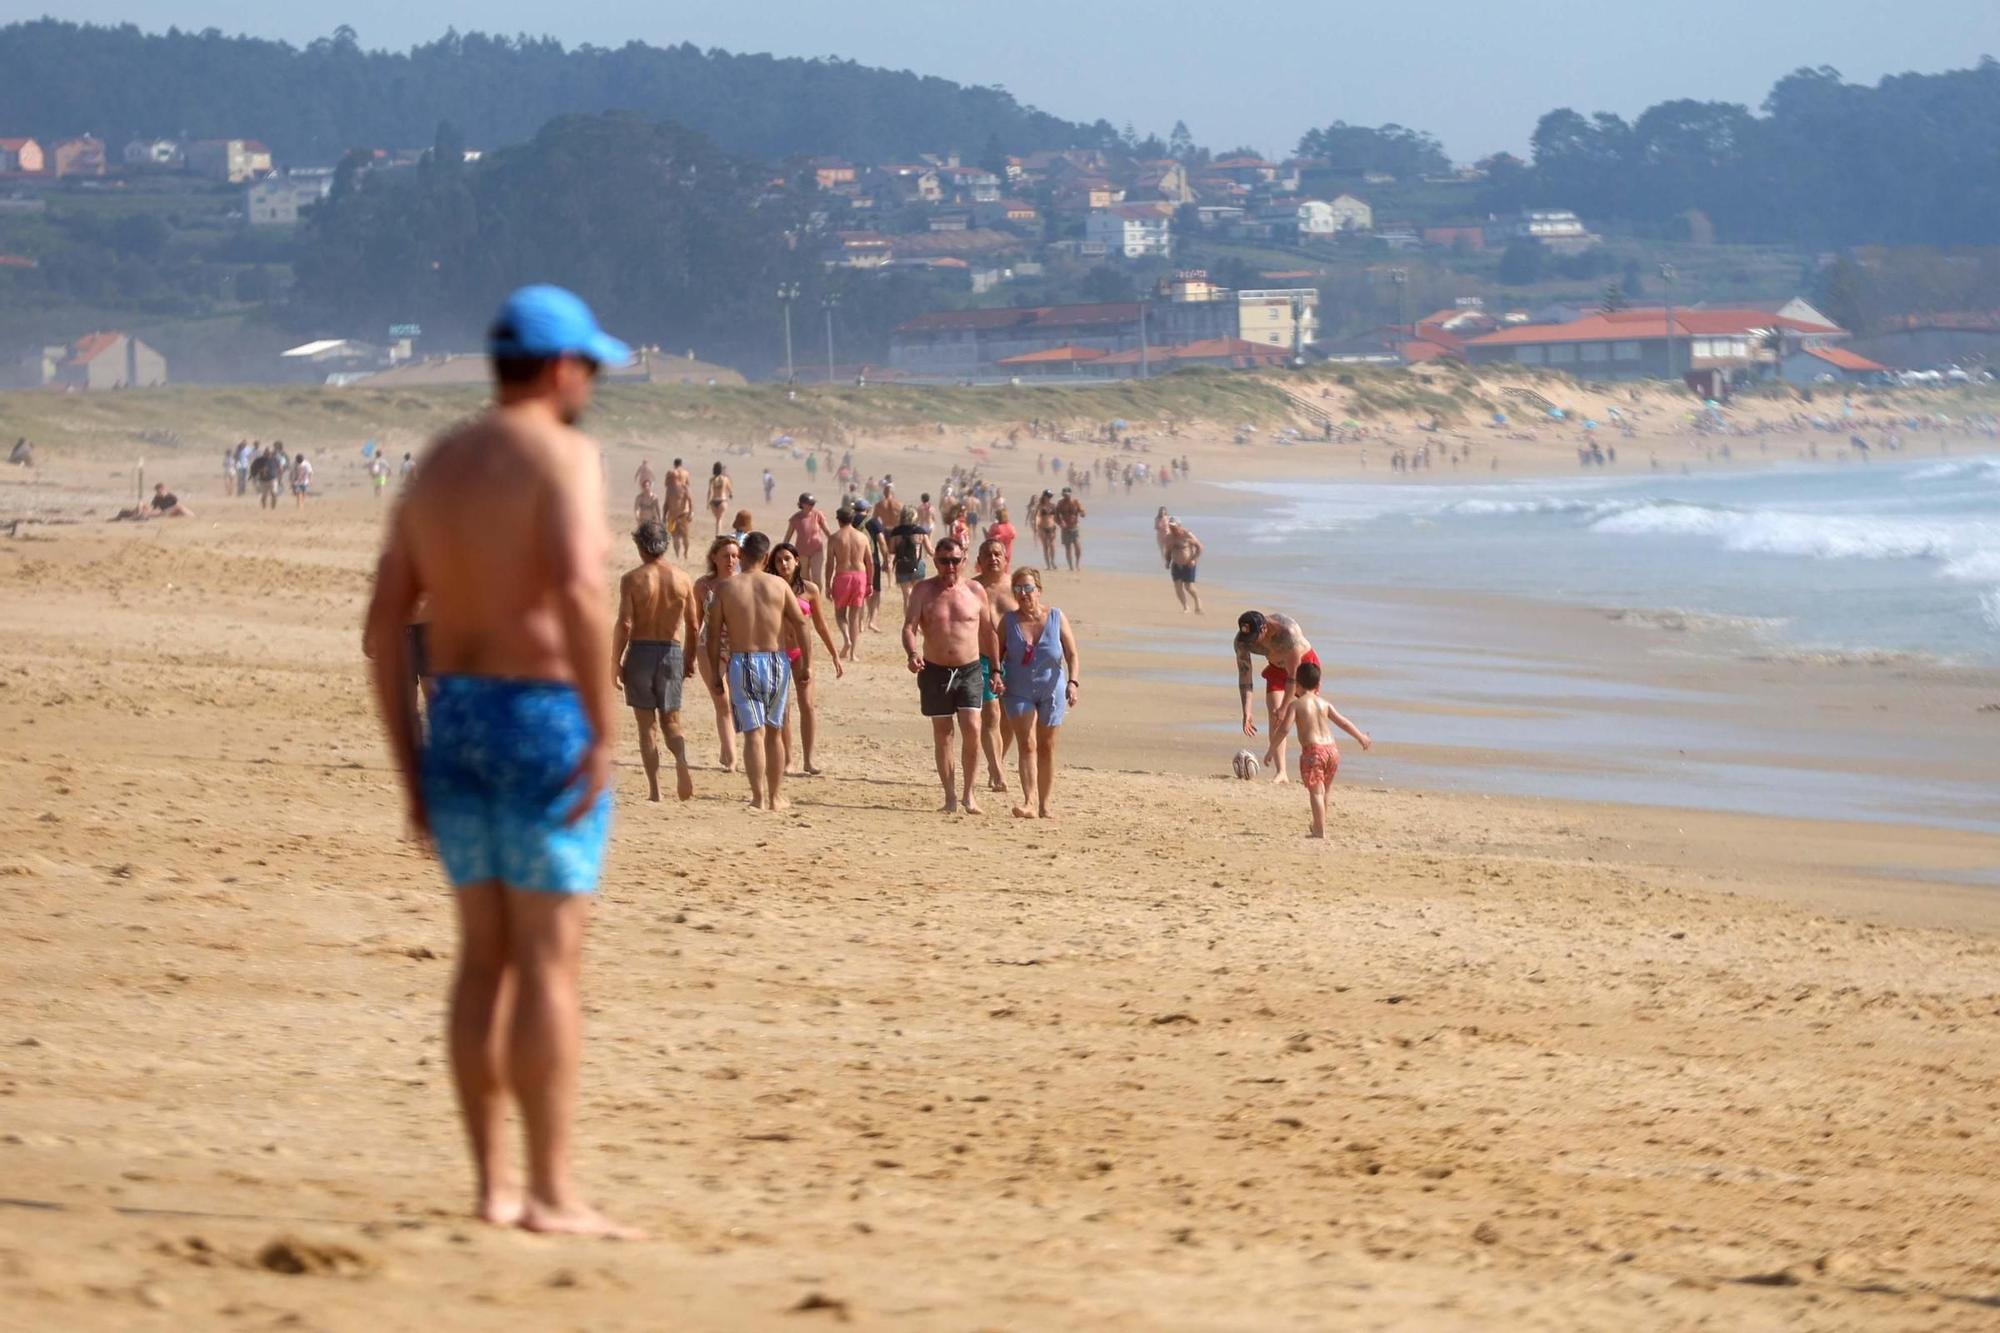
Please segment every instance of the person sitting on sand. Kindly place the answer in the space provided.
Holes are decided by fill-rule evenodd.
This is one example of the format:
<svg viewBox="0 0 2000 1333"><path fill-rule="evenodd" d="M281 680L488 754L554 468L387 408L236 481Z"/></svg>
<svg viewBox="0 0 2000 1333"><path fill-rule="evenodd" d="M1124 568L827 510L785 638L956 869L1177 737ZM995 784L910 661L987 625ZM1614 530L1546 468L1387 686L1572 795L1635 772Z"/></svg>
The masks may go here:
<svg viewBox="0 0 2000 1333"><path fill-rule="evenodd" d="M429 838L457 895L459 934L448 1034L452 1070L478 1176L477 1215L489 1222L540 1231L617 1237L636 1236L587 1206L571 1179L570 1144L581 1050L580 954L609 832L613 680L604 603L604 492L598 447L576 429L601 367L628 362L631 349L602 331L583 300L560 288L530 285L510 295L488 330L497 404L438 439L388 524L364 635L380 710L415 832ZM420 745L405 703L410 669L404 632L422 600L428 607L428 651L435 671L426 737ZM502 1139L510 1099L518 1104L526 1127L528 1178L524 1197Z"/></svg>
<svg viewBox="0 0 2000 1333"><path fill-rule="evenodd" d="M918 678L921 714L932 721L935 763L944 794L942 813L981 813L974 796L980 747L980 719L986 680L979 659L999 660L997 628L990 601L980 587L962 578L965 550L948 536L937 543L934 554L939 573L915 585L908 598L902 637L909 671ZM962 795L955 781L951 742L954 722L959 730L963 762ZM1004 684L995 680L993 689L1004 692Z"/></svg>
<svg viewBox="0 0 2000 1333"><path fill-rule="evenodd" d="M1296 621L1285 615L1245 611L1239 618L1239 631L1234 641L1244 736L1259 734L1251 712L1252 655L1264 656L1268 662L1262 673L1272 735L1263 763L1274 769L1273 782L1287 782L1285 754L1286 728L1279 722L1279 710L1295 688L1295 669L1306 661L1318 665L1318 657Z"/></svg>
<svg viewBox="0 0 2000 1333"><path fill-rule="evenodd" d="M1010 584L1016 607L1001 618L999 634L1005 684L1002 706L1013 734L1023 799L1011 812L1018 818L1053 818L1050 801L1055 769L1056 734L1079 695L1080 663L1070 624L1059 609L1043 604L1040 571L1026 567L1012 572Z"/></svg>
<svg viewBox="0 0 2000 1333"><path fill-rule="evenodd" d="M1334 727L1347 732L1367 751L1373 747L1369 735L1359 730L1319 693L1322 672L1317 662L1301 663L1296 674L1297 691L1281 708L1286 722L1295 727L1301 748L1300 763L1301 781L1308 794L1311 813L1310 837L1324 839L1328 793L1338 768L1339 755L1333 734Z"/></svg>
<svg viewBox="0 0 2000 1333"><path fill-rule="evenodd" d="M750 532L741 545L741 572L714 585L711 631L707 647L712 694L721 695L725 677L735 731L741 736L753 808L775 811L788 808L781 791L784 772L783 729L788 693L793 673L784 648L788 630L800 649L799 673L810 679L811 642L803 615L789 585L764 569L772 544L764 533ZM721 641L726 634L731 649L726 666L721 659Z"/></svg>
<svg viewBox="0 0 2000 1333"><path fill-rule="evenodd" d="M119 511L111 521L144 521L156 518L193 517L192 512L182 505L175 494L168 492L164 483L158 483L153 494L145 505L128 507Z"/></svg>
<svg viewBox="0 0 2000 1333"><path fill-rule="evenodd" d="M13 465L18 465L33 468L35 460L33 446L25 437L20 437L10 451L8 462Z"/></svg>
<svg viewBox="0 0 2000 1333"><path fill-rule="evenodd" d="M694 795L680 719L684 679L695 670L689 650L697 634L694 585L684 572L663 560L670 542L663 525L655 519L642 523L632 535L642 563L623 576L612 650L613 664L638 726L640 752L652 802L660 802L658 731L675 761L677 799L687 801Z"/></svg>

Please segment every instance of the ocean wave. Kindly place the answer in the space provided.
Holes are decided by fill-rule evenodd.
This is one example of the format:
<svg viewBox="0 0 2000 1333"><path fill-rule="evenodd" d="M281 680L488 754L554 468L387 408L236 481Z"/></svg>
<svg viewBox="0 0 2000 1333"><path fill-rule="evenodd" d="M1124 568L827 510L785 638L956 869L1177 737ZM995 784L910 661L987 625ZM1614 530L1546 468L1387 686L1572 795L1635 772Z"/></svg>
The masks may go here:
<svg viewBox="0 0 2000 1333"><path fill-rule="evenodd" d="M2000 481L2000 458L1972 458L1928 465L1910 472L1906 479L1912 482L1926 482L1965 479Z"/></svg>
<svg viewBox="0 0 2000 1333"><path fill-rule="evenodd" d="M1994 579L2000 582L2000 530L1987 523L1828 515L1779 510L1734 510L1677 503L1648 505L1605 516L1590 525L1595 533L1628 536L1676 536L1710 538L1730 551L1829 560L1926 560L1944 563L1950 576L1977 580L1990 561Z"/></svg>
<svg viewBox="0 0 2000 1333"><path fill-rule="evenodd" d="M1504 516L1542 514L1577 513L1600 515L1623 511L1640 502L1593 500L1578 498L1539 497L1534 499L1512 500L1475 498L1456 502L1445 506L1441 512L1459 516Z"/></svg>

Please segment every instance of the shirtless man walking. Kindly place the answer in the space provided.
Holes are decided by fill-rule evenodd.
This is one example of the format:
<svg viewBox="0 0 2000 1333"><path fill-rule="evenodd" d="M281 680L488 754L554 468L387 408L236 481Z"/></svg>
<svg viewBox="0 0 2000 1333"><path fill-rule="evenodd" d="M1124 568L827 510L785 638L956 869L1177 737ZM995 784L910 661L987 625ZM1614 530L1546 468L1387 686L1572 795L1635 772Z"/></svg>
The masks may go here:
<svg viewBox="0 0 2000 1333"><path fill-rule="evenodd" d="M1284 705L1299 693L1296 681L1297 667L1309 662L1319 666L1319 658L1296 621L1284 615L1251 610L1239 616L1239 631L1234 641L1242 709L1243 735L1258 735L1251 708L1252 655L1262 655L1268 660L1262 674L1272 735L1263 763L1274 769L1273 782L1286 783L1285 741L1289 719L1279 714Z"/></svg>
<svg viewBox="0 0 2000 1333"><path fill-rule="evenodd" d="M1071 489L1066 487L1054 507L1054 514L1060 535L1068 570L1073 573L1080 568L1083 552L1080 536L1080 524L1086 513L1084 506L1075 497Z"/></svg>
<svg viewBox="0 0 2000 1333"><path fill-rule="evenodd" d="M772 545L766 534L751 531L743 542L741 571L715 584L710 615L719 618L720 633L712 626L706 643L714 694L722 696L726 679L734 729L741 738L752 808L779 811L789 807L780 794L785 767L784 720L792 670L783 646L787 627L801 650L796 672L802 684L810 681L812 643L810 630L789 585L763 568ZM725 635L732 649L726 666L721 662L720 646Z"/></svg>
<svg viewBox="0 0 2000 1333"><path fill-rule="evenodd" d="M1184 614L1188 609L1191 599L1195 614L1203 614L1198 590L1196 586L1199 560L1204 549L1202 543L1185 527L1177 521L1171 521L1164 541L1165 555L1173 586Z"/></svg>
<svg viewBox="0 0 2000 1333"><path fill-rule="evenodd" d="M944 793L943 813L982 813L974 795L980 751L980 721L984 684L979 658L999 659L996 619L983 589L961 578L966 553L954 538L945 537L934 548L939 574L916 584L909 600L902 636L909 671L918 677L922 712L932 723L936 767ZM954 720L959 730L963 765L962 791L956 782L951 744ZM992 682L996 692L1004 687L998 679Z"/></svg>
<svg viewBox="0 0 2000 1333"><path fill-rule="evenodd" d="M689 533L693 511L691 477L680 458L675 458L664 480L664 521L675 555L685 558L689 551Z"/></svg>
<svg viewBox="0 0 2000 1333"><path fill-rule="evenodd" d="M571 1135L581 1048L580 955L591 893L598 881L610 821L611 683L604 612L605 500L599 449L576 429L600 367L626 363L630 348L603 332L582 300L560 288L533 285L512 293L487 335L497 383L496 406L435 442L388 525L365 632L375 692L415 831L429 838L458 897L459 949L448 1024L452 1071L477 1173L477 1214L486 1221L546 1232L633 1236L582 1201L571 1176ZM403 697L410 671L405 630L421 598L428 606L428 655L435 673L427 739L421 747ZM528 1177L524 1195L502 1138L510 1094L526 1126Z"/></svg>
<svg viewBox="0 0 2000 1333"><path fill-rule="evenodd" d="M648 780L650 801L660 802L658 728L675 763L677 799L690 801L693 789L680 722L683 683L696 667L688 646L694 644L697 631L693 582L682 570L662 560L669 546L665 529L657 520L642 523L633 535L642 563L621 578L619 611L611 650L614 669L636 718L642 762Z"/></svg>
<svg viewBox="0 0 2000 1333"><path fill-rule="evenodd" d="M866 534L856 527L858 510L843 506L838 511L838 528L827 544L827 560L831 570L831 594L842 639L841 657L850 663L855 659L863 612L873 586L871 544Z"/></svg>
<svg viewBox="0 0 2000 1333"><path fill-rule="evenodd" d="M1004 775L1004 761L1012 739L1010 730L1003 725L999 694L992 684L1002 673L998 659L982 654L981 665L988 675L981 713L981 742L987 766L989 790L1003 793L1010 790ZM990 537L978 547L978 566L973 578L987 596L996 628L1004 615L1019 609L1010 589L1011 564L1005 543Z"/></svg>

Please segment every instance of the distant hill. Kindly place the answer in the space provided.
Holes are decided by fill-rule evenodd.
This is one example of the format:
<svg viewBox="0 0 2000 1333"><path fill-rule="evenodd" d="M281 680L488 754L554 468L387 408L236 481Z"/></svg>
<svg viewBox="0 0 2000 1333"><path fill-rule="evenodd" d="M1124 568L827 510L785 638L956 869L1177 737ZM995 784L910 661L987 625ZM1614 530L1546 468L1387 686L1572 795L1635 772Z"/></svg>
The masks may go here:
<svg viewBox="0 0 2000 1333"><path fill-rule="evenodd" d="M477 149L522 142L559 114L622 109L700 130L725 151L770 160L807 153L871 159L953 147L975 155L996 141L1008 151L1100 145L1116 139L1110 124L1077 125L1023 106L1004 91L845 62L702 51L691 45L566 49L554 40L452 33L406 52L364 51L348 28L303 47L211 31L147 33L134 26L101 27L43 19L0 27L0 133L52 138L89 131L117 149L133 136L255 137L270 145L281 165L332 164L349 148L428 146L440 121L451 121Z"/></svg>

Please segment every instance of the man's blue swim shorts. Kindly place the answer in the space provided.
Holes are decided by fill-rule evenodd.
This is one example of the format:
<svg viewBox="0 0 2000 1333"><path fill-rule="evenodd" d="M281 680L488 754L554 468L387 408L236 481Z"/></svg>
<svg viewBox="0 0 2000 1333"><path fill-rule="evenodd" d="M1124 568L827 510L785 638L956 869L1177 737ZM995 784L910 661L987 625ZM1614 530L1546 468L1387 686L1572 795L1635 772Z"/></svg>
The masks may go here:
<svg viewBox="0 0 2000 1333"><path fill-rule="evenodd" d="M447 674L435 676L427 739L421 758L421 788L435 846L449 882L456 888L495 880L514 889L585 894L597 887L609 832L611 800L607 789L576 824L564 823L577 791L571 780L589 746L592 734L577 690L570 684Z"/></svg>

